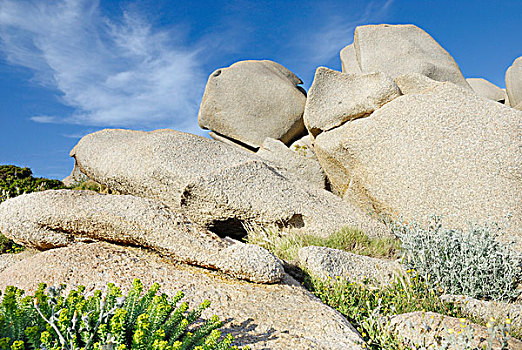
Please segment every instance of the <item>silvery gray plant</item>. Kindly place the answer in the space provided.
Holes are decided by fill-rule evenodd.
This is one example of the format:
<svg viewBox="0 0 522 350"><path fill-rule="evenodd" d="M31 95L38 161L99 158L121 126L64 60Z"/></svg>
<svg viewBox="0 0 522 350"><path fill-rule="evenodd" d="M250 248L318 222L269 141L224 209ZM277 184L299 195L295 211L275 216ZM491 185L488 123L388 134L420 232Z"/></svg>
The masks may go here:
<svg viewBox="0 0 522 350"><path fill-rule="evenodd" d="M391 225L393 233L401 240L404 253L403 263L441 291L445 293L467 295L472 297L499 300L508 300L513 299L520 295L522 291L518 287L522 281L522 255L513 249L514 242L502 243L496 239L500 236L502 229L498 224L478 225L470 225L468 230L456 230L443 227L441 217L433 216L427 228L422 227L416 223L395 223Z"/></svg>

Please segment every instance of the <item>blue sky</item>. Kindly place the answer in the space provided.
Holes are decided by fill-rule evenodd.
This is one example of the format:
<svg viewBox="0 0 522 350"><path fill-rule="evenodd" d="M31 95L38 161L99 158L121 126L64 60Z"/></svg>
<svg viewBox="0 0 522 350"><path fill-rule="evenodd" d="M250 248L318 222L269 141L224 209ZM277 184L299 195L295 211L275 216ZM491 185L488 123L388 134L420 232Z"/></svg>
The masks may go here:
<svg viewBox="0 0 522 350"><path fill-rule="evenodd" d="M31 167L36 175L62 179L68 175L74 164L68 153L82 135L108 127L147 130L165 127L205 135L197 126L197 112L208 75L214 70L244 59L269 59L279 62L301 77L306 88L310 87L316 67L324 66L340 70L339 50L353 41L353 30L357 25L383 23L397 24L412 23L426 30L454 57L466 77L483 77L504 88L504 72L522 52L520 36L522 32L522 1L437 0L433 1L380 0L368 1L185 1L171 0L128 1L60 0L47 1L0 0L0 164L13 164Z"/></svg>

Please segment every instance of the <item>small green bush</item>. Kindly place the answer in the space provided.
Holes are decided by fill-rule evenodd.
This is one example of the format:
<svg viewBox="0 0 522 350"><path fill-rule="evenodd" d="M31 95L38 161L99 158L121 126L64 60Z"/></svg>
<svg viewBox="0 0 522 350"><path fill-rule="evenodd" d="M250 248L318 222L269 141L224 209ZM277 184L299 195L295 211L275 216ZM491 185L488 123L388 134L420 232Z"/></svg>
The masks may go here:
<svg viewBox="0 0 522 350"><path fill-rule="evenodd" d="M517 285L522 281L522 262L521 255L516 252L510 244L501 243L497 239L502 231L498 225L482 226L473 225L466 231L443 228L440 217L433 217L432 221L427 228L423 228L416 224L393 224L393 231L401 241L405 257L404 262L408 267L412 268L425 279L448 294L462 294L477 298L485 298L499 300L507 300L516 298L522 291L517 289Z"/></svg>
<svg viewBox="0 0 522 350"><path fill-rule="evenodd" d="M206 321L200 320L201 312L211 304L206 300L196 309L189 311L189 305L185 302L178 304L185 294L179 292L170 300L165 294L157 295L160 285L154 284L147 292L143 293L143 286L139 280L134 280L133 287L124 298L119 288L109 283L105 294L98 290L91 296L85 296L85 286L73 290L65 297L60 294L64 287L45 289L45 285L41 284L34 296L23 297L24 292L16 287L7 287L0 308L0 350L26 349L69 350L111 350L150 350L216 350L239 349L231 345L234 339L231 335L223 337L218 329L223 326L216 315Z"/></svg>

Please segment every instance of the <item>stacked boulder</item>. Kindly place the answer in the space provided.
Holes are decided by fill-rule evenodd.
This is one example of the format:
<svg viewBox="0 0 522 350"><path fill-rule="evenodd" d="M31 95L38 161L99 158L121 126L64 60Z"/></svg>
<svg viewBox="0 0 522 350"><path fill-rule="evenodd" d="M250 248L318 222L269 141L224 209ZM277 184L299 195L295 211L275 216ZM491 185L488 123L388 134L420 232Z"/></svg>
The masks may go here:
<svg viewBox="0 0 522 350"><path fill-rule="evenodd" d="M86 177L122 195L104 195L87 191L60 190L23 195L0 204L0 232L17 242L43 251L0 271L0 288L13 283L30 290L39 282L83 284L92 290L108 280L117 281L125 290L133 277L196 293L194 297L216 299L216 314L235 319L230 326L231 333L251 332L239 342L254 349L362 349L362 338L341 315L324 305L286 274L280 261L263 248L243 242L248 224L277 226L293 233L325 237L345 227L356 228L371 237L391 235L381 218L425 222L433 215L443 215L445 224L460 229L472 222L502 221L511 216L505 239L520 238L518 248L522 250L522 111L522 59L517 59L506 75L506 92L483 79L465 80L453 58L428 34L414 25L369 25L356 28L353 43L341 51L342 73L319 66L307 96L300 79L288 69L272 61L243 61L213 72L208 80L198 116L199 126L210 131L211 139L168 129L147 132L116 129L103 130L83 137L70 153L75 160L74 180ZM397 264L325 248L311 247L299 250L299 262L319 278L341 277L358 281L370 275L380 285L389 284L402 269ZM252 329L249 318L253 316L257 326ZM499 103L508 100L512 108ZM64 260L71 265L63 269Z"/></svg>

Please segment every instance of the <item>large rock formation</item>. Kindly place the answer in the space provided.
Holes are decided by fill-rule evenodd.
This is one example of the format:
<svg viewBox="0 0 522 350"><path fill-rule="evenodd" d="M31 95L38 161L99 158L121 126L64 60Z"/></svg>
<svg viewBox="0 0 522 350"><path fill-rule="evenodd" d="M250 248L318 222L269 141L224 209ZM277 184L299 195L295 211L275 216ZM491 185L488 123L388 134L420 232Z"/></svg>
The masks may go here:
<svg viewBox="0 0 522 350"><path fill-rule="evenodd" d="M0 232L17 242L26 246L42 249L47 249L65 246L77 241L92 240L102 240L127 245L138 246L152 249L181 262L219 270L235 277L261 283L277 283L282 277L283 269L278 259L260 247L248 244L238 243L233 244L189 221L186 217L150 200L126 195L102 195L89 191L51 190L19 196L0 204Z"/></svg>
<svg viewBox="0 0 522 350"><path fill-rule="evenodd" d="M431 36L421 29L413 25L394 25L383 24L379 25L372 25L358 26L355 30L353 46L354 55L352 49L348 47L341 52L341 59L347 72L355 72L354 56L362 73L382 72L393 78L399 75L409 73L419 73L437 81L448 81L464 87L470 88L454 60Z"/></svg>
<svg viewBox="0 0 522 350"><path fill-rule="evenodd" d="M497 86L490 82L482 78L469 78L465 79L472 88L478 95L491 100L499 102L504 102L506 98L506 92Z"/></svg>
<svg viewBox="0 0 522 350"><path fill-rule="evenodd" d="M298 87L303 82L286 68L272 61L240 61L227 68L218 69L210 75L201 104L198 118L199 124L202 128L211 130L229 138L240 142L254 148L260 147L266 137L278 139L287 144L300 135L304 133L304 127L302 119L306 97L303 89Z"/></svg>
<svg viewBox="0 0 522 350"><path fill-rule="evenodd" d="M90 177L107 186L133 195L154 199L172 208L179 208L193 221L224 235L244 234L242 223L250 221L260 224L280 224L307 230L312 234L325 236L345 226L352 226L362 230L371 236L381 235L387 230L382 225L357 208L342 201L326 191L311 188L306 181L297 182L295 178L268 165L259 157L254 154L249 154L226 144L189 134L168 130L160 130L148 133L124 130L105 130L85 136L71 152L81 169Z"/></svg>
<svg viewBox="0 0 522 350"><path fill-rule="evenodd" d="M309 91L304 114L304 122L310 134L315 136L322 132L339 126L348 121L366 116L401 94L399 89L393 80L382 73L373 73L361 75L353 74L345 74L320 66L316 71L313 83Z"/></svg>
<svg viewBox="0 0 522 350"><path fill-rule="evenodd" d="M510 106L517 109L522 110L522 57L518 57L514 62L511 67L509 67L506 73L505 79L506 83L506 90L508 97Z"/></svg>
<svg viewBox="0 0 522 350"><path fill-rule="evenodd" d="M4 290L9 285L15 285L31 293L35 291L40 281L52 285L66 284L68 288L84 285L87 292L104 288L107 282L112 282L126 291L132 287L133 278L139 278L147 289L155 282L160 284L163 292L173 296L179 289L186 293L185 301L197 306L205 299L211 300L211 306L202 316L207 318L216 313L225 322L224 331L235 335L237 345L248 345L253 350L269 349L274 350L300 349L305 350L329 350L362 349L362 340L358 333L341 314L325 305L318 299L308 292L289 276L285 275L282 283L273 285L263 285L244 282L210 271L184 265L175 265L149 252L137 248L121 247L105 243L77 245L45 251L12 266L0 273L0 290Z"/></svg>
<svg viewBox="0 0 522 350"><path fill-rule="evenodd" d="M186 185L203 175L258 158L234 147L202 137L169 129L157 130L150 132L115 129L107 129L84 136L69 154L74 157L79 168L92 179L122 193L155 199L171 207L175 208L180 206L181 195Z"/></svg>
<svg viewBox="0 0 522 350"><path fill-rule="evenodd" d="M295 232L300 232L325 237L344 227L358 228L372 237L385 235L387 231L383 225L358 208L326 191L309 185L305 182L298 183L289 179L264 162L258 161L251 161L213 173L199 179L186 187L182 201L182 210L189 218L216 232L231 232L244 230L241 223L251 222L262 225L277 225L286 227Z"/></svg>
<svg viewBox="0 0 522 350"><path fill-rule="evenodd" d="M358 62L354 46L354 44L350 44L344 48L340 51L341 64L342 72L352 74L362 74L362 72Z"/></svg>
<svg viewBox="0 0 522 350"><path fill-rule="evenodd" d="M522 113L494 102L486 100L450 83L443 83L438 86L421 94L411 94L397 98L376 111L369 117L355 120L318 136L314 148L335 192L350 198L356 197L361 205L369 205L378 212L393 216L402 215L405 220L425 221L432 215L442 215L446 224L451 227L467 227L469 222L482 223L489 220L502 222L507 215L512 215L511 226L505 231L512 237L522 238L520 233L522 210L522 153Z"/></svg>

